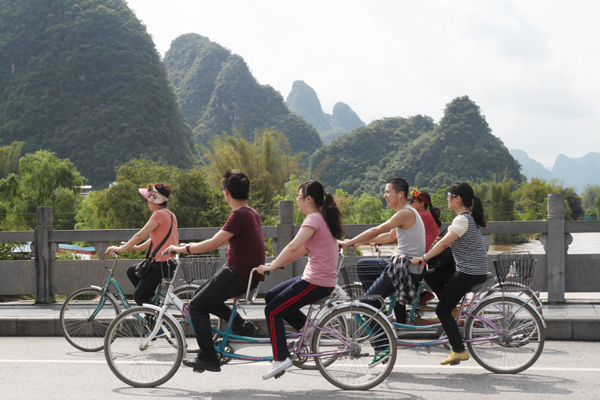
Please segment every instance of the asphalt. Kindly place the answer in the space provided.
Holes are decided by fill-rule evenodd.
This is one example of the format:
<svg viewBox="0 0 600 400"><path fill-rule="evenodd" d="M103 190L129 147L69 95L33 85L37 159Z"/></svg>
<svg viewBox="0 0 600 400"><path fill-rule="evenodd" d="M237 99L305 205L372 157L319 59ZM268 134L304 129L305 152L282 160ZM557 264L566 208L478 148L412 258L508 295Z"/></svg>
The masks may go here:
<svg viewBox="0 0 600 400"><path fill-rule="evenodd" d="M542 313L547 326L546 333L546 339L571 340L583 340L600 341L600 293L573 293L568 295L565 304L547 304L547 294L541 292L540 297L544 303ZM35 304L30 299L10 302L0 303L0 336L63 336L59 319L62 302L58 302L51 304ZM259 329L258 336L267 336L267 330L264 318L264 303L258 302L253 305L243 307L241 313L245 318L254 322ZM435 302L429 303L435 307Z"/></svg>

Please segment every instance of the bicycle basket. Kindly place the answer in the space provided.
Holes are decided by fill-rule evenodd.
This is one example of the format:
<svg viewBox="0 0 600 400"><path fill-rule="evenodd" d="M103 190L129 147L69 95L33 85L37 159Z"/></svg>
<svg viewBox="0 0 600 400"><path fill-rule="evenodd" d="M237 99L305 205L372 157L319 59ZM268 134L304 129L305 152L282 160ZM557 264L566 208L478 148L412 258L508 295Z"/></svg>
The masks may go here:
<svg viewBox="0 0 600 400"><path fill-rule="evenodd" d="M500 285L503 289L518 286L523 286L530 287L533 277L535 265L537 261L530 252L526 251L524 252L508 252L502 253L493 261L495 268L498 281Z"/></svg>
<svg viewBox="0 0 600 400"><path fill-rule="evenodd" d="M183 274L184 280L187 283L201 283L211 279L211 278L219 268L219 258L211 256L195 256L193 257L179 258L180 268Z"/></svg>
<svg viewBox="0 0 600 400"><path fill-rule="evenodd" d="M359 265L353 264L341 267L340 271L344 285L341 287L347 294L351 300L370 299L377 299L382 296L378 293L369 294L369 290L372 285L382 274L382 270L379 266ZM384 279L390 279L386 273Z"/></svg>

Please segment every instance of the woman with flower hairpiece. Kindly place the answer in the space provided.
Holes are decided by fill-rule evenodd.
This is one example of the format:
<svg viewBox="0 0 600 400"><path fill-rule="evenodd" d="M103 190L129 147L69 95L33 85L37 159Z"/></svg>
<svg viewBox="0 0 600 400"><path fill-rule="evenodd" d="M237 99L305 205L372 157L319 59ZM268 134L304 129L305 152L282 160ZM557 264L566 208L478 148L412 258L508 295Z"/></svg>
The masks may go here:
<svg viewBox="0 0 600 400"><path fill-rule="evenodd" d="M409 204L418 212L424 224L426 237L426 250L429 250L436 239L440 234L440 228L442 224L440 219L441 213L440 209L432 205L429 193L413 188L410 193L407 199ZM428 301L434 297L433 293L424 290L420 295L419 301L418 305L426 305Z"/></svg>
<svg viewBox="0 0 600 400"><path fill-rule="evenodd" d="M106 249L106 253L120 253L124 251L137 251L149 248L148 253L153 260L151 269L141 278L136 275L135 266L128 267L127 276L136 288L133 296L135 301L139 305L150 302L163 277L170 277L176 266L168 263L169 255L162 255L162 251L171 245L179 245L177 220L174 214L167 209L169 199L171 195L171 188L166 184L161 182L154 184L148 184L146 188L140 188L139 192L148 201L148 206L153 212L150 218L143 228L132 237L128 242L121 246L111 246ZM149 235L150 239L138 245Z"/></svg>

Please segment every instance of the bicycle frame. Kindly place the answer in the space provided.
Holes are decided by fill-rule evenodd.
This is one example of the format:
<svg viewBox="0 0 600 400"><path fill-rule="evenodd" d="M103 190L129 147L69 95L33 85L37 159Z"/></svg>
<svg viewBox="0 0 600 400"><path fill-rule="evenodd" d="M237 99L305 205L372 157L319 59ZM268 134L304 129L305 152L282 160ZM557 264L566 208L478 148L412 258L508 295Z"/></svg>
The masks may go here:
<svg viewBox="0 0 600 400"><path fill-rule="evenodd" d="M233 325L233 321L237 313L237 309L239 305L239 301L237 298L234 302L231 314L224 332L212 327L212 331L222 336L219 346L215 345L215 349L222 357L247 361L273 361L273 356L258 357L227 352L226 349L229 339L236 339L251 343L271 343L270 338L256 338L237 335L230 333ZM155 325L152 331L141 345L141 347L145 347L151 342L161 329L161 323L163 318L167 318L175 320L167 310L170 305L175 306L182 314L193 330L193 323L192 325L188 307L173 292L173 282L181 264L177 261L177 267L175 271L164 301L161 307L150 304L144 304L144 306L152 308L159 312ZM335 331L328 328L323 328L311 322L311 318L314 307L312 303L308 312L304 329L301 332L288 336L288 338L300 337L296 349L295 357L314 357L331 356L339 354L344 354L347 350L343 349L314 354L301 354L301 349L306 339L307 327L322 330L337 338L349 348L352 343L344 336ZM249 301L250 283L249 284L245 300L249 302L254 301L255 297ZM182 335L185 338L181 324L176 324ZM252 282L252 277L256 269L252 269L248 282ZM258 292L258 285L255 292ZM338 309L335 306L333 310Z"/></svg>
<svg viewBox="0 0 600 400"><path fill-rule="evenodd" d="M117 292L118 297L122 302L125 309L129 309L132 308L125 295L120 285L114 276L114 273L118 259L118 254L114 253L115 262L112 267L106 267L109 273L107 277L106 282L102 287L93 285L90 286L97 290L102 290L101 298L96 309L89 318L90 321L95 318L100 310L104 307L105 301L107 295L112 295L109 290L110 286L114 286ZM159 286L156 294L151 304L156 306L160 297L161 290L161 286ZM120 305L116 301L119 313L122 311Z"/></svg>

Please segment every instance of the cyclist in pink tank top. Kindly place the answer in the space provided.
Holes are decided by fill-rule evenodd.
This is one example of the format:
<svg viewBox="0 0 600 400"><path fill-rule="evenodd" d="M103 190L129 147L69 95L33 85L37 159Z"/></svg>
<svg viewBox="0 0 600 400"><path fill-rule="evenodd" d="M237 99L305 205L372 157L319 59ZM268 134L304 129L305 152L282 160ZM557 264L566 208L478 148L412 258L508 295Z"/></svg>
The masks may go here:
<svg viewBox="0 0 600 400"><path fill-rule="evenodd" d="M300 186L297 199L299 210L307 215L298 233L273 262L259 267L257 271L262 274L278 269L298 259L310 251L308 262L303 275L279 284L265 294L265 314L273 351L274 360L268 372L262 378L268 379L284 371L292 365L286 339L284 320L297 330L303 329L306 317L300 309L304 306L315 302L330 295L336 284L336 274L338 251L337 240L342 237L341 214L332 195L326 192L319 181L307 181Z"/></svg>

